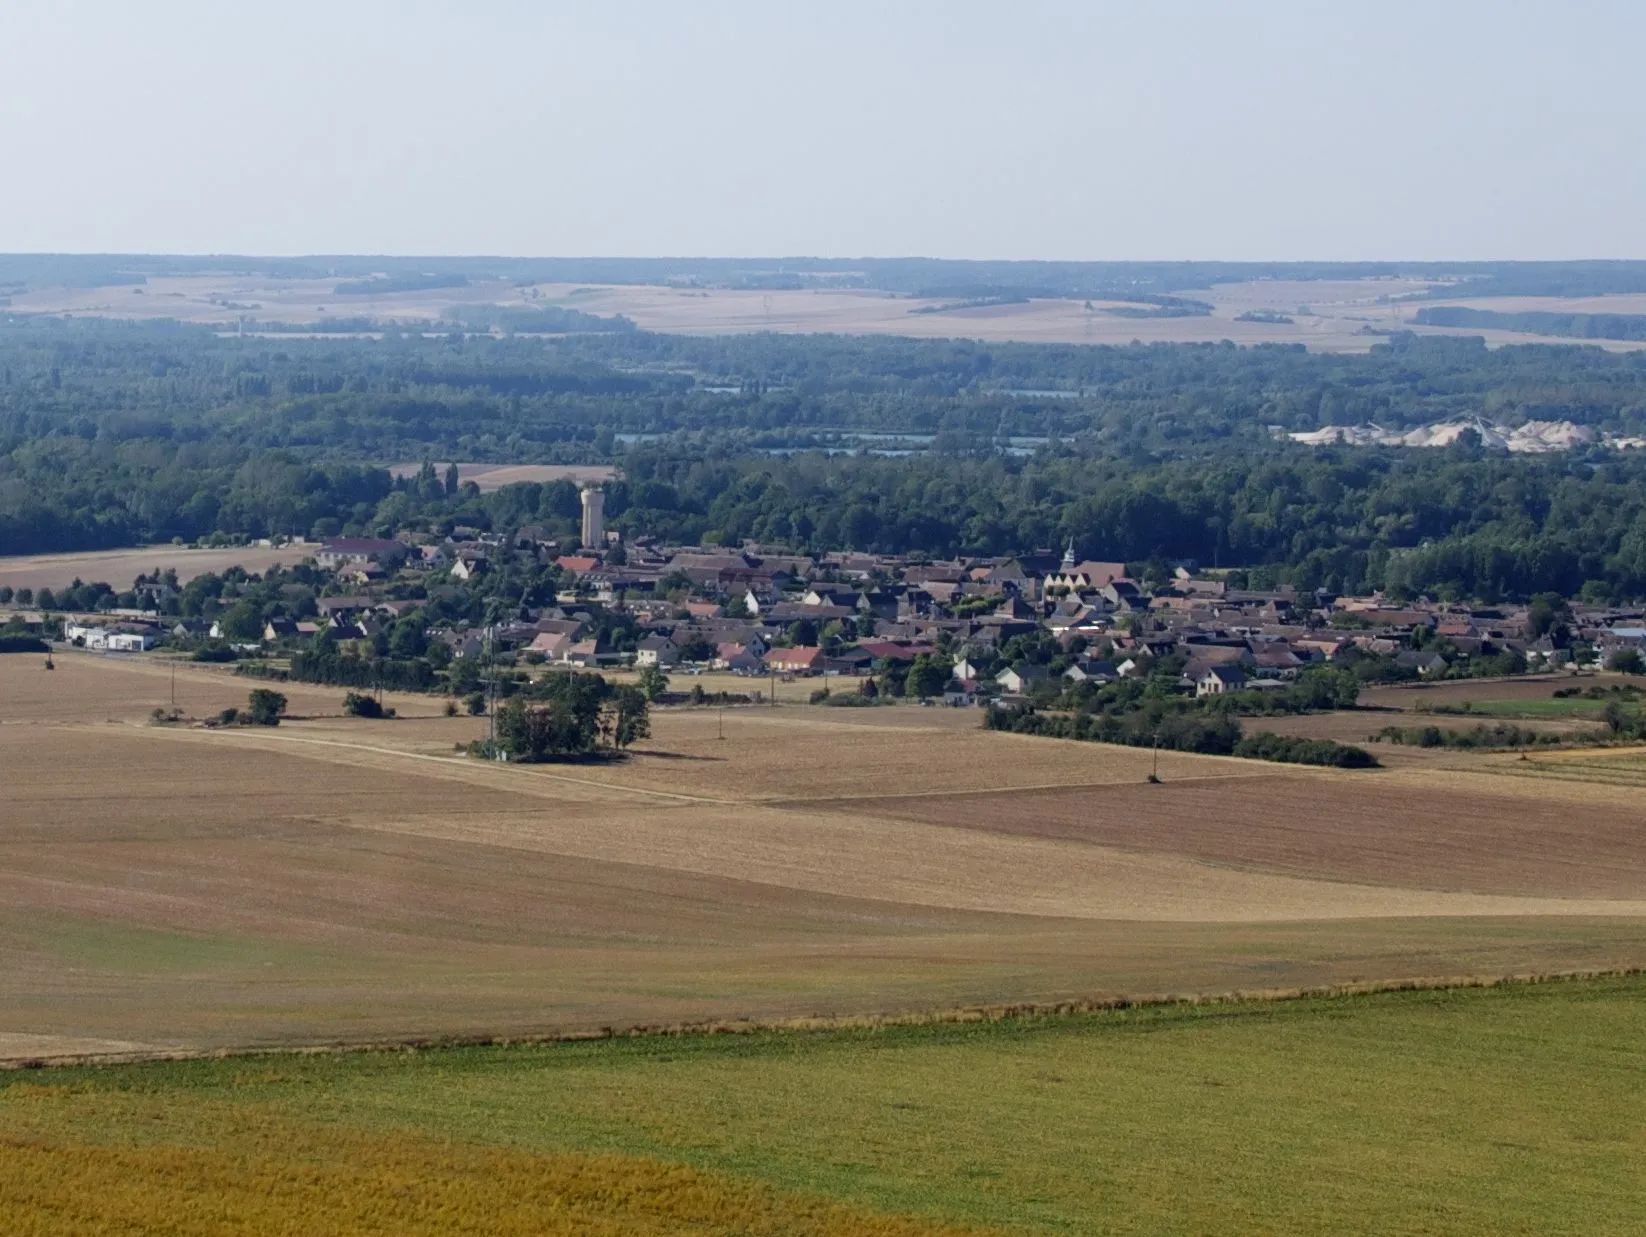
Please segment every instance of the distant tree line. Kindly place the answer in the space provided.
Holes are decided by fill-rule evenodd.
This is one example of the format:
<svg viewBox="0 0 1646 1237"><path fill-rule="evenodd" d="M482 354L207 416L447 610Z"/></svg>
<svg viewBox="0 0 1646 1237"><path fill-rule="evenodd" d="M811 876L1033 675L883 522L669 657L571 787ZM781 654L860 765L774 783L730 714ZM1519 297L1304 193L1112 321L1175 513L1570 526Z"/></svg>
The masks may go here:
<svg viewBox="0 0 1646 1237"><path fill-rule="evenodd" d="M1448 327L1494 329L1550 336L1631 341L1646 341L1646 315L1603 313L1598 314L1539 311L1504 312L1457 306L1437 306L1420 309L1415 317L1418 324Z"/></svg>
<svg viewBox="0 0 1646 1237"><path fill-rule="evenodd" d="M1646 597L1646 456L1595 448L1516 458L1465 441L1447 449L1305 448L1276 439L1270 428L1373 419L1392 424L1469 412L1506 420L1548 416L1646 433L1646 355L1560 347L1485 349L1478 340L1398 338L1362 357L1316 356L1298 349L1185 346L1102 348L830 337L695 339L633 331L539 339L227 340L194 328L30 321L0 327L0 554L96 549L147 542L512 529L529 522L570 543L579 528L575 486L522 484L487 494L429 466L407 478L391 478L383 463L419 459L612 459L626 475L608 488L608 521L618 530L685 542L757 541L808 550L1008 554L1075 543L1077 554L1159 567L1179 559L1239 570L1238 583L1506 600L1547 592L1600 599ZM923 436L909 456L821 448L840 430ZM77 608L119 605L125 593L76 589ZM519 584L531 596L553 595L548 577ZM259 617L248 609L232 621L247 630Z"/></svg>

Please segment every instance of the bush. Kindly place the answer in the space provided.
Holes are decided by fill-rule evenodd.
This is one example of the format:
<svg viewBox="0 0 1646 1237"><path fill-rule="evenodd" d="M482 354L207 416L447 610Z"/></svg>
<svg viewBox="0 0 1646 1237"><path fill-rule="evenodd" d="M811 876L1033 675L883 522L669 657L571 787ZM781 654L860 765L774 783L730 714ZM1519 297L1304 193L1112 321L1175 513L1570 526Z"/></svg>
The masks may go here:
<svg viewBox="0 0 1646 1237"><path fill-rule="evenodd" d="M1614 651L1609 658L1607 664L1608 669L1625 674L1634 675L1646 674L1646 661L1639 650L1632 648L1621 648Z"/></svg>
<svg viewBox="0 0 1646 1237"><path fill-rule="evenodd" d="M343 705L345 713L350 716L373 719L391 718L396 714L392 708L385 708L375 696L350 691L344 696Z"/></svg>
<svg viewBox="0 0 1646 1237"><path fill-rule="evenodd" d="M1241 739L1235 746L1233 754L1239 757L1280 762L1343 768L1379 768L1379 761L1364 749L1330 740L1278 735L1268 731Z"/></svg>
<svg viewBox="0 0 1646 1237"><path fill-rule="evenodd" d="M277 726L289 703L286 696L273 690L260 688L251 691L246 716L247 724L269 726Z"/></svg>
<svg viewBox="0 0 1646 1237"><path fill-rule="evenodd" d="M1505 723L1488 726L1483 724L1468 730L1448 730L1436 726L1406 727L1387 726L1372 736L1375 741L1387 741L1397 745L1431 748L1441 747L1462 749L1523 747L1536 744L1549 745L1578 740L1580 736L1541 732Z"/></svg>
<svg viewBox="0 0 1646 1237"><path fill-rule="evenodd" d="M193 661L205 663L223 663L232 662L237 659L237 653L229 644L219 641L215 641L204 644L193 652L192 657Z"/></svg>
<svg viewBox="0 0 1646 1237"><path fill-rule="evenodd" d="M867 695L860 692L842 692L833 694L820 701L813 701L827 707L873 707L890 703L875 696Z"/></svg>
<svg viewBox="0 0 1646 1237"><path fill-rule="evenodd" d="M238 661L233 672L238 676L285 682L289 677L287 670L262 661Z"/></svg>
<svg viewBox="0 0 1646 1237"><path fill-rule="evenodd" d="M15 653L49 653L50 647L46 640L30 635L8 635L0 635L0 654Z"/></svg>
<svg viewBox="0 0 1646 1237"><path fill-rule="evenodd" d="M649 702L657 703L669 689L670 681L666 673L656 665L642 668L639 673L637 683Z"/></svg>

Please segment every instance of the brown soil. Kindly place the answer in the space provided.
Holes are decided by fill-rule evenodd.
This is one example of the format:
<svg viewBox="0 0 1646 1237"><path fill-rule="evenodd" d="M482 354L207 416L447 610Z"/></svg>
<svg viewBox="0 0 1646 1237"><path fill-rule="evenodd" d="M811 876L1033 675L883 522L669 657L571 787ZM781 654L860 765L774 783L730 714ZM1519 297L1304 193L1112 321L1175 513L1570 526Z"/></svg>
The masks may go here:
<svg viewBox="0 0 1646 1237"><path fill-rule="evenodd" d="M80 654L48 674L34 657L0 657L0 1054L86 1051L111 1041L146 1049L585 1029L607 1025L903 1011L980 1004L1626 965L1646 961L1646 916L1633 789L1439 770L1338 777L1241 761L1162 754L1163 788L1143 785L1150 753L981 732L975 713L923 709L726 711L686 711L660 713L644 750L627 763L599 766L495 766L452 754L483 722L439 716L439 699L399 696L400 721L342 719L337 689L288 688L298 719L274 729L151 727L143 719L171 690L165 664ZM249 681L184 666L178 695L197 714L244 702ZM1413 819L1433 805L1463 819L1422 862L1408 853ZM1280 821L1329 819L1330 845ZM1572 832L1609 806L1613 831ZM1435 881L1450 862L1469 879Z"/></svg>
<svg viewBox="0 0 1646 1237"><path fill-rule="evenodd" d="M837 809L1021 836L1063 840L1141 852L1171 854L1244 869L1406 888L1490 894L1635 899L1646 897L1646 810L1620 811L1607 805L1584 810L1567 801L1546 801L1533 784L1501 779L1502 793L1394 781L1369 772L1108 788L1100 792L1074 790L844 801ZM829 806L814 800L805 806L812 811Z"/></svg>

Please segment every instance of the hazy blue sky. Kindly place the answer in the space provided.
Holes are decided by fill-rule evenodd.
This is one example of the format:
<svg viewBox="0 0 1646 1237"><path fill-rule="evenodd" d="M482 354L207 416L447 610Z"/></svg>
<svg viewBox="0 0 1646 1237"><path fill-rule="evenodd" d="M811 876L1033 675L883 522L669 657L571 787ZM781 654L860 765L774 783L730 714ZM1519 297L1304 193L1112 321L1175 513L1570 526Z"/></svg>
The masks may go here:
<svg viewBox="0 0 1646 1237"><path fill-rule="evenodd" d="M596 3L40 3L6 0L0 8L0 251L337 252L1284 259L1646 257L1646 0L1542 4L1465 0L1291 3L1042 2Z"/></svg>

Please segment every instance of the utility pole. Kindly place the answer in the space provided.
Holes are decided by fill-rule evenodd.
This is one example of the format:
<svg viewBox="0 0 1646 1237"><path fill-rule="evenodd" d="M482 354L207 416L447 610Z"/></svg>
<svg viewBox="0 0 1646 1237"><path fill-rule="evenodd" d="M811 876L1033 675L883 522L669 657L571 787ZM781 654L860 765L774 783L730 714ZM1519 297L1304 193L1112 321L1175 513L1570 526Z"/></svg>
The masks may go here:
<svg viewBox="0 0 1646 1237"><path fill-rule="evenodd" d="M175 690L176 680L176 663L174 660L171 665L170 684L170 705L175 708L176 704L176 694Z"/></svg>
<svg viewBox="0 0 1646 1237"><path fill-rule="evenodd" d="M488 750L495 752L496 732L495 722L496 700L496 681L492 666L493 648L493 627L489 622L483 636L483 644L482 657L487 696L488 734Z"/></svg>

